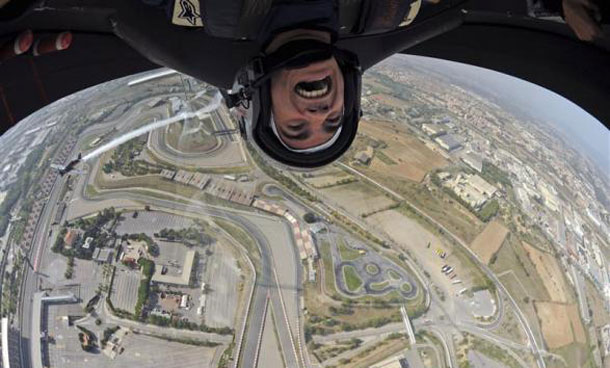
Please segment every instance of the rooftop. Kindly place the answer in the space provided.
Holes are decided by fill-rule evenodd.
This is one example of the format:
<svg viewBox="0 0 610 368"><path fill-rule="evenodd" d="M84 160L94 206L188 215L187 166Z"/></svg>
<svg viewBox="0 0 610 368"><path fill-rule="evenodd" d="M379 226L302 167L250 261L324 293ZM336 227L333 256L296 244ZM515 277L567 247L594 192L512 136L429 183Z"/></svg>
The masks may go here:
<svg viewBox="0 0 610 368"><path fill-rule="evenodd" d="M189 285L190 278L191 272L193 266L195 254L195 250L191 250L186 253L183 265L181 275L174 275L162 274L162 267L156 267L155 272L152 278L153 282L169 284L176 285L181 285L185 286Z"/></svg>

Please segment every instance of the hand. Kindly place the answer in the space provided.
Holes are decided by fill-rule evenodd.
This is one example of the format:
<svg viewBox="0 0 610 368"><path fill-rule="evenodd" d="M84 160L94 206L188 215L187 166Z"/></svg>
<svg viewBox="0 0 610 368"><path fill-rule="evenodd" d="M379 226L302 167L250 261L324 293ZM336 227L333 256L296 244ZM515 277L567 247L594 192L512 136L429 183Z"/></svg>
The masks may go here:
<svg viewBox="0 0 610 368"><path fill-rule="evenodd" d="M591 41L596 38L601 37L602 33L602 30L598 23L597 19L599 19L600 15L599 9L595 3L591 0L563 0L562 4L566 22L575 33L580 40L587 41Z"/></svg>

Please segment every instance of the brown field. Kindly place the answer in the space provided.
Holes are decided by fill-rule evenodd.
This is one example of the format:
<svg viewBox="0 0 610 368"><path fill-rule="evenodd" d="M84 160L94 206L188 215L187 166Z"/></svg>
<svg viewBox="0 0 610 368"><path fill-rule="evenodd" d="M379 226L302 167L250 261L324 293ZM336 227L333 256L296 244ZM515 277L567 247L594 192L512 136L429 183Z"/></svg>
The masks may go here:
<svg viewBox="0 0 610 368"><path fill-rule="evenodd" d="M405 107L406 103L405 101L397 98L393 96L386 94L375 94L367 97L371 99L375 100L384 105L387 105L400 108Z"/></svg>
<svg viewBox="0 0 610 368"><path fill-rule="evenodd" d="M578 306L575 304L562 304L551 302L535 302L538 316L541 323L542 332L546 343L549 349L556 349L574 343L572 342L586 343L586 335L579 315Z"/></svg>
<svg viewBox="0 0 610 368"><path fill-rule="evenodd" d="M397 210L389 210L377 213L366 218L365 222L369 224L374 228L379 229L386 233L390 239L396 242L398 246L404 250L417 254L419 262L424 269L429 270L440 270L443 264L450 263L458 270L460 279L466 284L470 282L477 282L478 273L466 257L460 256L460 252L454 252L452 248L444 243L432 233L418 223L413 219L406 216ZM449 279L441 275L440 272L431 272L436 283L447 289L451 289L452 286ZM442 259L436 254L436 250L440 250L447 253L446 259ZM426 248L428 243L430 243L430 248Z"/></svg>
<svg viewBox="0 0 610 368"><path fill-rule="evenodd" d="M375 189L367 185L360 182L356 182L348 184L336 186L320 190L321 192L339 206L343 208L351 214L358 216L385 209L394 203L394 201Z"/></svg>
<svg viewBox="0 0 610 368"><path fill-rule="evenodd" d="M344 180L351 180L355 177L346 172L341 170L337 170L336 172L332 173L317 175L315 177L303 179L309 184L318 189L336 185Z"/></svg>
<svg viewBox="0 0 610 368"><path fill-rule="evenodd" d="M441 247L446 253L448 250L441 246L440 241L430 232L412 219L405 216L396 210L387 210L367 217L366 222L370 224L374 227L382 230L392 239L397 243L407 249L426 249L427 242L431 242L431 250Z"/></svg>
<svg viewBox="0 0 610 368"><path fill-rule="evenodd" d="M575 341L579 343L585 344L587 340L586 333L581 321L580 316L579 308L577 304L572 304L567 307L569 317L572 325L572 333L573 331Z"/></svg>
<svg viewBox="0 0 610 368"><path fill-rule="evenodd" d="M563 273L556 259L550 254L542 252L528 244L524 242L522 244L531 261L535 266L537 272L541 278L545 287L549 294L552 302L566 303L570 301L568 287L565 282L563 277Z"/></svg>
<svg viewBox="0 0 610 368"><path fill-rule="evenodd" d="M588 279L585 283L585 288L586 296L589 300L590 308L593 312L592 319L594 325L598 328L610 323L610 314L606 312L604 305L605 303L603 299L596 289Z"/></svg>
<svg viewBox="0 0 610 368"><path fill-rule="evenodd" d="M574 338L566 305L548 302L536 302L536 305L538 317L541 323L542 332L546 343L549 348L553 349L568 345L574 342Z"/></svg>
<svg viewBox="0 0 610 368"><path fill-rule="evenodd" d="M383 174L389 171L396 177L410 180L420 182L428 171L446 166L449 163L440 155L431 150L401 127L397 127L396 124L375 121L375 122L362 121L360 125L360 132L361 132L377 140L382 140L388 147L380 151L398 164L396 165L387 165L377 158L372 162L371 169Z"/></svg>
<svg viewBox="0 0 610 368"><path fill-rule="evenodd" d="M473 251L478 255L485 264L488 264L493 255L500 249L509 230L500 223L495 220L487 225L483 231L474 239L470 246Z"/></svg>

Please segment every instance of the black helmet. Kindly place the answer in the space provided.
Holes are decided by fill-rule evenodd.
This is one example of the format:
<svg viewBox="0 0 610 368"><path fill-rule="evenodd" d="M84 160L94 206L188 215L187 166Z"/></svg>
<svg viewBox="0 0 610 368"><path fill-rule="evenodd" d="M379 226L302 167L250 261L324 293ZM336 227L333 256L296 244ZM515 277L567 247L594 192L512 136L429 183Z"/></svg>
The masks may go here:
<svg viewBox="0 0 610 368"><path fill-rule="evenodd" d="M356 56L349 52L337 49L334 45L315 40L292 40L269 54L262 54L254 59L239 72L232 90L223 92L228 108L239 107L245 109L239 117L240 130L243 137L270 158L283 164L297 168L316 168L330 163L336 160L348 149L355 138L360 117L361 70ZM323 144L320 149L311 149L306 152L289 148L280 140L272 127L270 81L272 74L280 69L302 67L317 61L326 60L334 56L342 72L344 80L344 110L341 128L333 139L332 144Z"/></svg>

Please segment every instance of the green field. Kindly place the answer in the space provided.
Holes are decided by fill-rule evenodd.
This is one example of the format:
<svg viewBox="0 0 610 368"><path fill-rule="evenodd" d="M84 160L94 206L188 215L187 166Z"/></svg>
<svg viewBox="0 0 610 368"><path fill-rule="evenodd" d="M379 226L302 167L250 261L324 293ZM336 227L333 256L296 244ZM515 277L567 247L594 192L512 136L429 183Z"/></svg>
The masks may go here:
<svg viewBox="0 0 610 368"><path fill-rule="evenodd" d="M388 286L390 282L387 280L384 281L375 283L371 283L370 285L371 289L376 290L382 290Z"/></svg>
<svg viewBox="0 0 610 368"><path fill-rule="evenodd" d="M379 267L374 264L367 264L365 267L366 270L369 274L374 275L378 273L379 271Z"/></svg>
<svg viewBox="0 0 610 368"><path fill-rule="evenodd" d="M402 279L401 275L397 272L393 270L389 270L388 269L387 274L392 280L400 280Z"/></svg>
<svg viewBox="0 0 610 368"><path fill-rule="evenodd" d="M362 280L356 271L353 266L344 266L342 272L343 270L343 276L347 287L349 291L354 292L358 290L362 285Z"/></svg>
<svg viewBox="0 0 610 368"><path fill-rule="evenodd" d="M361 257L361 255L358 250L356 250L346 245L345 241L343 239L339 238L338 243L338 247L341 258L344 261L350 261L355 260Z"/></svg>
<svg viewBox="0 0 610 368"><path fill-rule="evenodd" d="M519 282L510 286L509 291L513 295L522 295L526 290L533 300L550 300L550 296L534 265L531 261L525 250L518 240L514 235L509 234L501 247L498 251L494 261L490 263L490 267L495 274L500 274L506 271L510 271Z"/></svg>
<svg viewBox="0 0 610 368"><path fill-rule="evenodd" d="M397 163L389 157L382 152L381 150L377 150L375 153L375 157L376 157L385 164L388 165L397 165Z"/></svg>
<svg viewBox="0 0 610 368"><path fill-rule="evenodd" d="M401 290L405 292L407 292L407 293L412 291L412 287L411 284L407 283L403 283L401 286Z"/></svg>

